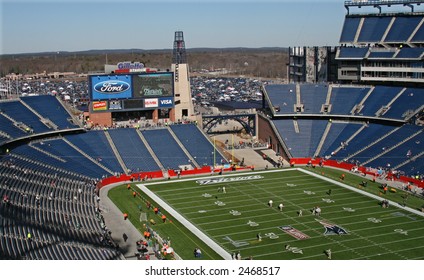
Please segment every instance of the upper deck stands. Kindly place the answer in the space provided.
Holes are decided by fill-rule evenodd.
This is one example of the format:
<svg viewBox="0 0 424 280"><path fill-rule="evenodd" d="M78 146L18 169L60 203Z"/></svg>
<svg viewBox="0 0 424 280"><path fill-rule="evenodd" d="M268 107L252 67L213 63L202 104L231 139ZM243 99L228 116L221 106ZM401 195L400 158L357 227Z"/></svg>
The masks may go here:
<svg viewBox="0 0 424 280"><path fill-rule="evenodd" d="M321 112L322 105L325 104L327 94L328 90L328 86L325 84L302 84L300 87L300 98L301 102L304 106L303 114L320 114Z"/></svg>
<svg viewBox="0 0 424 280"><path fill-rule="evenodd" d="M38 112L43 117L48 119L58 126L58 129L62 129L73 128L77 126L68 121L71 117L59 101L54 96L48 95L42 95L40 96L34 96L22 97L21 99L32 108Z"/></svg>
<svg viewBox="0 0 424 280"><path fill-rule="evenodd" d="M296 102L296 84L272 84L266 86L265 89L271 102L273 107L279 107L279 114L290 114L294 113L294 105Z"/></svg>
<svg viewBox="0 0 424 280"><path fill-rule="evenodd" d="M368 17L364 18L362 27L360 31L357 42L362 43L369 43L378 42L382 39L385 32L388 27L391 20L391 18L385 17Z"/></svg>
<svg viewBox="0 0 424 280"><path fill-rule="evenodd" d="M342 115L349 115L355 105L359 103L365 96L368 93L369 89L368 87L332 87L331 97L330 100L330 105L332 103L331 114Z"/></svg>
<svg viewBox="0 0 424 280"><path fill-rule="evenodd" d="M402 43L407 42L411 38L411 43L420 43L424 42L424 29L422 24L423 16L421 15L400 15L362 15L346 16L340 39L340 44L347 44L360 43L364 44L373 43Z"/></svg>

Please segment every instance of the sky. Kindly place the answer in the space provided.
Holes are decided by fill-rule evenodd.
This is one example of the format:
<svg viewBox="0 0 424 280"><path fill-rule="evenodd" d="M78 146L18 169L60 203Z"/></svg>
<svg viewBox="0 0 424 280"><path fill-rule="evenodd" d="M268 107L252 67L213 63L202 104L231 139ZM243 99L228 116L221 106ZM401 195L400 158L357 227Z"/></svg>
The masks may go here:
<svg viewBox="0 0 424 280"><path fill-rule="evenodd" d="M211 47L215 48L238 47L254 48L259 47L320 46L337 46L346 13L342 0L196 0L85 0L0 0L1 30L0 54L11 54L56 51L80 51L96 49L172 49L175 31L183 31L186 48Z"/></svg>

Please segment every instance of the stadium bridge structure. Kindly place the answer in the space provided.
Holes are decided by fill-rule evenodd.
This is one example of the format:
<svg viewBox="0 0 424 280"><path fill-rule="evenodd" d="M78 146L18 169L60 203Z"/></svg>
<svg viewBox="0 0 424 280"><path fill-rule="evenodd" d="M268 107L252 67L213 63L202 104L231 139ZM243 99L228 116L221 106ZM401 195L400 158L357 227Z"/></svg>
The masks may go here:
<svg viewBox="0 0 424 280"><path fill-rule="evenodd" d="M244 114L238 113L240 114L234 113L236 114L214 115L202 115L202 122L203 130L207 133L211 133L211 131L216 125L220 124L224 121L229 120L233 120L239 123L245 131L246 133L256 137L257 120L256 122L256 114ZM232 129L228 129L225 133L234 132L239 132Z"/></svg>

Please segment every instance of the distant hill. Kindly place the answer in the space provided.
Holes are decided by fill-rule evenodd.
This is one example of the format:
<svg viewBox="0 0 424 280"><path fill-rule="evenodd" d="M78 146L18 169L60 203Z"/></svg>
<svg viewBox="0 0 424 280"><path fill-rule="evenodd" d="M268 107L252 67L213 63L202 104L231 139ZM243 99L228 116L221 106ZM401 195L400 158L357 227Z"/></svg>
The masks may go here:
<svg viewBox="0 0 424 280"><path fill-rule="evenodd" d="M116 49L108 50L91 50L71 52L66 51L34 53L1 55L0 58L1 62L0 69L0 75L3 76L10 73L20 73L24 74L59 71L60 72L67 72L86 73L92 71L102 71L106 63L111 64L115 64L122 61L139 61L145 63L145 66L162 69L169 69L172 62L172 49L142 50L144 49ZM286 65L288 62L287 48L270 47L264 48L246 48L239 47L235 48L195 48L187 49L187 57L191 72L196 72L203 69L210 70L225 68L234 74L268 78L282 78L286 77Z"/></svg>

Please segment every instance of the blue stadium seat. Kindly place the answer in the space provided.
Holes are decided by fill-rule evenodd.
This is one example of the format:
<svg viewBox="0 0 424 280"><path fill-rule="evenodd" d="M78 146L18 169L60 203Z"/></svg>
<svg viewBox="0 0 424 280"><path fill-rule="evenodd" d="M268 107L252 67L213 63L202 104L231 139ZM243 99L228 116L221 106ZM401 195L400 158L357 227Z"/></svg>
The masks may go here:
<svg viewBox="0 0 424 280"><path fill-rule="evenodd" d="M361 18L359 17L346 17L344 23L342 30L340 41L341 44L346 43L350 43L354 42L355 36L360 23Z"/></svg>
<svg viewBox="0 0 424 280"><path fill-rule="evenodd" d="M163 166L167 169L178 169L180 165L191 165L190 161L188 157L181 148L167 129L157 129L153 130L148 130L141 132L157 157Z"/></svg>
<svg viewBox="0 0 424 280"><path fill-rule="evenodd" d="M67 120L72 118L71 117L60 102L54 96L48 95L39 95L41 96L36 96L22 97L21 99L32 108L36 110L40 115L48 119L58 126L58 129L64 129L78 127Z"/></svg>
<svg viewBox="0 0 424 280"><path fill-rule="evenodd" d="M272 106L280 108L279 114L294 114L294 104L296 104L296 84L273 84L265 86L265 89L270 100L272 104Z"/></svg>
<svg viewBox="0 0 424 280"><path fill-rule="evenodd" d="M422 20L422 16L413 17L409 16L396 16L394 22L391 27L384 40L387 43L402 43L407 41L412 34L412 33L416 28L421 21Z"/></svg>

